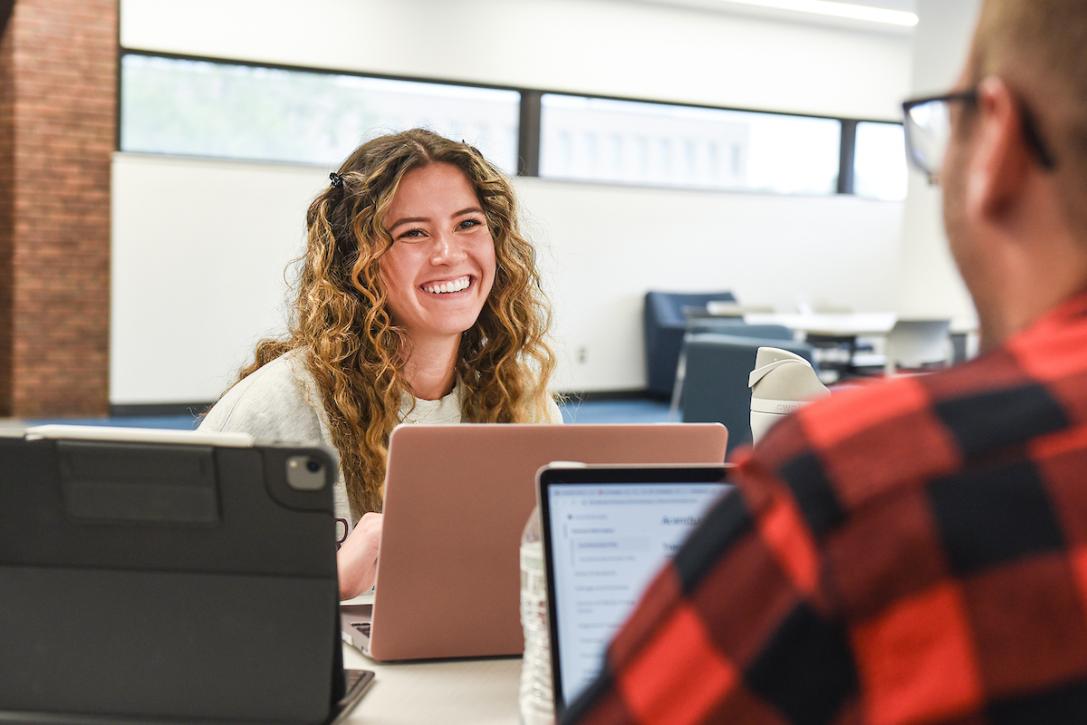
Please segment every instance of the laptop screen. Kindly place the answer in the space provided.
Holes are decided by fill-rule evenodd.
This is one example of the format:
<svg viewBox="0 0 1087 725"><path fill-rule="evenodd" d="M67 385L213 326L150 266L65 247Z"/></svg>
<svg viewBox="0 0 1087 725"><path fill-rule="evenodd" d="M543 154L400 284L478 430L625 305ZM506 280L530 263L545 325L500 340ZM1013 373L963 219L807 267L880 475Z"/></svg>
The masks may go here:
<svg viewBox="0 0 1087 725"><path fill-rule="evenodd" d="M640 598L652 578L695 527L711 504L729 487L724 482L705 482L705 469L701 469L703 481L657 481L548 483L544 488L547 499L545 506L552 603L553 656L558 655L554 667L562 709L571 703L601 670L608 643Z"/></svg>

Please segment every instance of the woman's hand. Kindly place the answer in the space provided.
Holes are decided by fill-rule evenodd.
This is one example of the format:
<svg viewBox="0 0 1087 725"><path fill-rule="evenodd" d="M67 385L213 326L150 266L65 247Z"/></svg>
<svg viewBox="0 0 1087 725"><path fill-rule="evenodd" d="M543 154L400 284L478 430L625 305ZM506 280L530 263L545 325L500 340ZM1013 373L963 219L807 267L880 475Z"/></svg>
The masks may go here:
<svg viewBox="0 0 1087 725"><path fill-rule="evenodd" d="M373 585L376 578L383 521L383 515L378 513L366 513L357 523L340 548L337 557L340 596L341 600L353 598L369 590Z"/></svg>

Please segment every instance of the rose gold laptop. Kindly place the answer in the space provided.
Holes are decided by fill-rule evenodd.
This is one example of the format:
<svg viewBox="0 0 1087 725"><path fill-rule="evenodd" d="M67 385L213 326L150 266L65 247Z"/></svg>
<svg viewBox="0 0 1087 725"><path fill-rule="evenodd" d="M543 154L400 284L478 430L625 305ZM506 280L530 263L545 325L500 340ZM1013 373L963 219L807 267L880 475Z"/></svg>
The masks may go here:
<svg viewBox="0 0 1087 725"><path fill-rule="evenodd" d="M723 425L713 424L542 425L488 424L434 426L412 425L395 428L390 441L379 571L372 603L346 603L341 609L344 639L375 660L394 660L521 655L523 648L519 611L519 547L524 525L534 506L536 470L553 461L626 464L723 463L728 435Z"/></svg>

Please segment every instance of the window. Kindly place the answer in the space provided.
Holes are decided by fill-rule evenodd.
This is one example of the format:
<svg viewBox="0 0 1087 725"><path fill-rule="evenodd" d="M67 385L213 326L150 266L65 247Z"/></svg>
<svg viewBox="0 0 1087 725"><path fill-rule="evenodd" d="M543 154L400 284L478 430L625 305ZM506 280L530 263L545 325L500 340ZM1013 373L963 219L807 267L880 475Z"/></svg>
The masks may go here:
<svg viewBox="0 0 1087 725"><path fill-rule="evenodd" d="M541 142L540 176L553 178L711 189L793 193L834 194L838 175L841 123L837 120L550 94L543 94L541 101Z"/></svg>
<svg viewBox="0 0 1087 725"><path fill-rule="evenodd" d="M904 134L901 124L869 122L859 122L857 126L854 162L854 193L861 196L885 200L900 201L906 198L908 179Z"/></svg>
<svg viewBox="0 0 1087 725"><path fill-rule="evenodd" d="M356 75L277 69L218 62L175 59L128 53L122 59L120 150L336 165L365 139L421 125L448 137L471 143L508 174L516 173L519 92L454 85L369 78Z"/></svg>
<svg viewBox="0 0 1087 725"><path fill-rule="evenodd" d="M519 141L540 154L523 160L527 173L555 179L726 191L829 195L838 192L843 121L839 119L610 99L535 91L506 90L439 82L375 78L354 73L266 67L236 62L168 57L132 51L122 54L120 151L142 152L336 166L361 142L378 135L420 126L473 145L509 175L518 172ZM870 198L900 201L906 196L907 177L902 126L892 122L846 121L846 138L855 137L852 174L843 175L842 192ZM539 108L539 132L519 139L521 114L533 114Z"/></svg>

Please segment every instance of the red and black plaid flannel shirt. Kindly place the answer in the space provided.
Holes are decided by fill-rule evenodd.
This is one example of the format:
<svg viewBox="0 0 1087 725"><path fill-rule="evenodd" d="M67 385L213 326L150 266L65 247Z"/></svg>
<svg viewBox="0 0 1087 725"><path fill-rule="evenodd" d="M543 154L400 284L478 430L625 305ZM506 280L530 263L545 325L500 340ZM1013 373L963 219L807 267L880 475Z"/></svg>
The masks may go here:
<svg viewBox="0 0 1087 725"><path fill-rule="evenodd" d="M937 374L902 378L835 395L781 422L760 445L739 457L735 491L716 505L669 565L659 573L637 609L612 642L602 676L565 714L568 722L886 723L944 721L979 723L1087 723L1087 294L1063 305L999 349L972 362Z"/></svg>

